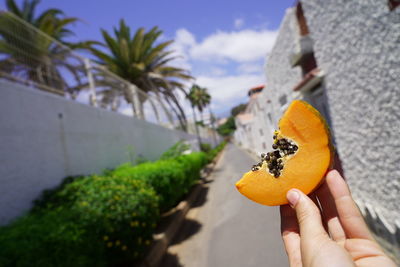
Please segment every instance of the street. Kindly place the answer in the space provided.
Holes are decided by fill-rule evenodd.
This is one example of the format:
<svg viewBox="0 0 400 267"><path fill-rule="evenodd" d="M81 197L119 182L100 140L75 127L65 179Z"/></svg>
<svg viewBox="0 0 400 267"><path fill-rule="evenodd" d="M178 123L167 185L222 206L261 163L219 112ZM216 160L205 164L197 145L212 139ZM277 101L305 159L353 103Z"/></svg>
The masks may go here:
<svg viewBox="0 0 400 267"><path fill-rule="evenodd" d="M180 230L168 250L160 266L215 267L225 267L270 266L274 267L289 266L280 235L279 208L262 206L247 199L236 190L235 183L244 172L248 171L256 160L233 144L228 144L223 153L213 172L207 179L207 184L194 206L189 212Z"/></svg>

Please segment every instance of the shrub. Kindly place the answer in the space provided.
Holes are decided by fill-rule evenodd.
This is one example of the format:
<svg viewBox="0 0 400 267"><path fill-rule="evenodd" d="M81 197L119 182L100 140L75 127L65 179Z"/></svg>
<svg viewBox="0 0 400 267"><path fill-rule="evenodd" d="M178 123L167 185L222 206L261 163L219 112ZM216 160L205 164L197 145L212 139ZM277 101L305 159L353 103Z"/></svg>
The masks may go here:
<svg viewBox="0 0 400 267"><path fill-rule="evenodd" d="M158 218L158 198L154 190L145 183L141 181L122 176L118 178L93 176L87 179L83 179L69 185L65 189L65 195L71 196L73 203L71 210L79 216L80 222L88 232L93 233L98 238L97 242L106 250L107 263L118 264L141 258L152 238L152 234Z"/></svg>
<svg viewBox="0 0 400 267"><path fill-rule="evenodd" d="M200 150L206 153L210 152L212 149L211 145L207 143L201 143L200 146Z"/></svg>
<svg viewBox="0 0 400 267"><path fill-rule="evenodd" d="M153 187L159 197L159 205L162 211L164 211L174 206L181 199L183 195L187 193L192 185L199 177L201 168L206 164L206 155L202 152L197 152L186 155L182 155L168 160L161 160L151 163L145 163L137 166L133 166L129 164L125 164L120 166L114 170L113 175L115 177L127 177L144 181L152 187Z"/></svg>
<svg viewBox="0 0 400 267"><path fill-rule="evenodd" d="M207 155L207 161L210 162L215 158L220 151L224 148L227 143L228 142L224 141L222 142L213 149L208 152Z"/></svg>
<svg viewBox="0 0 400 267"><path fill-rule="evenodd" d="M153 188L159 197L159 205L162 211L172 207L180 198L185 192L184 182L185 178L184 171L179 163L174 160L166 160L164 161L159 161L152 163L145 163L138 166L127 168L120 168L115 171L113 175L115 177L126 177L135 180L141 180L145 182Z"/></svg>
<svg viewBox="0 0 400 267"><path fill-rule="evenodd" d="M26 216L7 227L0 229L0 262L5 262L5 266L94 266L123 264L141 258L150 242L155 225L158 218L158 199L153 189L140 180L135 180L123 177L117 178L93 176L81 179L67 185L56 195L59 202L63 204L53 209L46 208Z"/></svg>
<svg viewBox="0 0 400 267"><path fill-rule="evenodd" d="M181 155L186 151L190 150L191 149L190 145L181 141L179 141L162 154L160 158L162 160L169 159L177 157Z"/></svg>
<svg viewBox="0 0 400 267"><path fill-rule="evenodd" d="M195 182L197 180L200 178L200 172L203 167L207 164L207 157L205 153L203 152L195 152L190 154L181 156L174 159L182 165L185 172L185 181L184 183L186 188L189 189Z"/></svg>
<svg viewBox="0 0 400 267"><path fill-rule="evenodd" d="M34 200L34 206L32 210L34 212L39 211L42 209L46 208L57 207L63 204L64 199L60 198L58 193L62 191L67 185L74 182L75 181L85 178L86 177L81 175L79 176L69 176L63 179L63 180L60 185L54 188L46 190L43 191L41 195L38 199Z"/></svg>
<svg viewBox="0 0 400 267"><path fill-rule="evenodd" d="M61 185L51 190L45 191L31 212L17 220L9 226L0 228L0 266L104 266L127 265L142 258L150 242L160 211L166 210L174 206L185 194L199 177L201 168L207 163L207 156L203 151L167 159L133 166L129 163L121 165L114 170L108 170L101 176L83 176L66 178Z"/></svg>
<svg viewBox="0 0 400 267"><path fill-rule="evenodd" d="M105 266L104 251L103 247L96 245L97 241L87 233L76 217L69 210L60 209L40 214L38 213L32 213L22 217L7 227L0 228L0 266L85 266Z"/></svg>

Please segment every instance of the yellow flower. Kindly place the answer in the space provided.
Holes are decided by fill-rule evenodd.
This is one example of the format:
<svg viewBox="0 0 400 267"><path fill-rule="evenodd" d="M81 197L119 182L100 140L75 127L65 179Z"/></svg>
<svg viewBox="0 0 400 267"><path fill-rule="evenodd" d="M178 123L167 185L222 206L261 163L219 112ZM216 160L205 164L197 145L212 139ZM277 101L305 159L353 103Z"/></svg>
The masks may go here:
<svg viewBox="0 0 400 267"><path fill-rule="evenodd" d="M119 246L121 243L118 239L115 243L116 246Z"/></svg>
<svg viewBox="0 0 400 267"><path fill-rule="evenodd" d="M108 236L104 236L103 238L106 242L109 238Z"/></svg>
<svg viewBox="0 0 400 267"><path fill-rule="evenodd" d="M107 245L107 247L111 248L113 245L113 243L112 242L108 242Z"/></svg>
<svg viewBox="0 0 400 267"><path fill-rule="evenodd" d="M127 250L127 246L123 245L125 246L122 246L122 250L125 251Z"/></svg>
<svg viewBox="0 0 400 267"><path fill-rule="evenodd" d="M132 214L133 217L136 217L137 215L134 211Z"/></svg>

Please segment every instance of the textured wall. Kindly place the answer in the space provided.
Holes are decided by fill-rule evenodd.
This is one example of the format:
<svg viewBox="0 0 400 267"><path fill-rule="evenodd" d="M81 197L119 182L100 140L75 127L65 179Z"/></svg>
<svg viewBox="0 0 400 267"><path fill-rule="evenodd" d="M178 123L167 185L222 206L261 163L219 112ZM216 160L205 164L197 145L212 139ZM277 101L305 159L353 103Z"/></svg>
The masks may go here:
<svg viewBox="0 0 400 267"><path fill-rule="evenodd" d="M137 155L141 155L147 159L154 160L164 151L181 139L190 140L193 144L197 144L194 136L183 132L175 131L153 124L115 113L70 101L63 98L19 85L0 80L0 220L1 224L29 209L32 200L39 196L42 190L56 186L65 176L72 175L98 173L107 168L112 168L124 162L128 162Z"/></svg>
<svg viewBox="0 0 400 267"><path fill-rule="evenodd" d="M272 150L272 140L273 131L277 128L277 124L281 116L287 105L282 106L280 100L282 97L286 98L287 104L293 99L302 97L301 95L293 93L293 88L302 78L302 74L300 68L292 68L290 64L290 56L296 49L298 34L298 28L296 24L296 19L294 13L294 9L288 9L280 28L276 42L267 59L266 66L267 82L265 88L253 103L251 110L254 118L250 124L251 131L242 133L248 135L241 139L247 139L245 147L258 154ZM266 146L266 149L263 148L263 142ZM260 128L264 134L260 134Z"/></svg>
<svg viewBox="0 0 400 267"><path fill-rule="evenodd" d="M353 193L362 202L368 202L380 209L389 222L393 224L396 219L400 219L400 103L400 7L391 12L388 8L388 0L351 0L302 0L304 11L314 44L314 50L318 65L322 69L327 73L325 84L332 122L338 148L342 161L345 173Z"/></svg>
<svg viewBox="0 0 400 267"><path fill-rule="evenodd" d="M271 111L275 128L284 109L279 101L281 97L286 97L288 103L299 96L293 93L293 89L298 82L302 80L302 76L301 69L297 67L293 69L290 64L290 55L295 52L298 41L298 28L294 10L294 8L288 9L280 27L278 36L275 44L267 59L266 65L267 85L262 93L264 99L270 99L269 107Z"/></svg>

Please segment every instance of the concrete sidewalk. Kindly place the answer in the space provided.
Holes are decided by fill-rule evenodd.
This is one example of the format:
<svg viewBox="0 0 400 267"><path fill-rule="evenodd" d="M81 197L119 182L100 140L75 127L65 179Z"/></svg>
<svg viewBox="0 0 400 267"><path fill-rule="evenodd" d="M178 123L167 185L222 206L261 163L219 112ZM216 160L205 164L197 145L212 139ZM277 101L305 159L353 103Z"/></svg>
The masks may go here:
<svg viewBox="0 0 400 267"><path fill-rule="evenodd" d="M280 235L279 209L275 207L268 207L257 204L243 197L235 188L235 183L244 172L248 171L255 161L245 152L230 143L225 150L213 173L209 176L207 186L203 188L200 196L188 214L180 230L168 250L160 266L215 267L225 267L270 266L274 267L289 266Z"/></svg>

